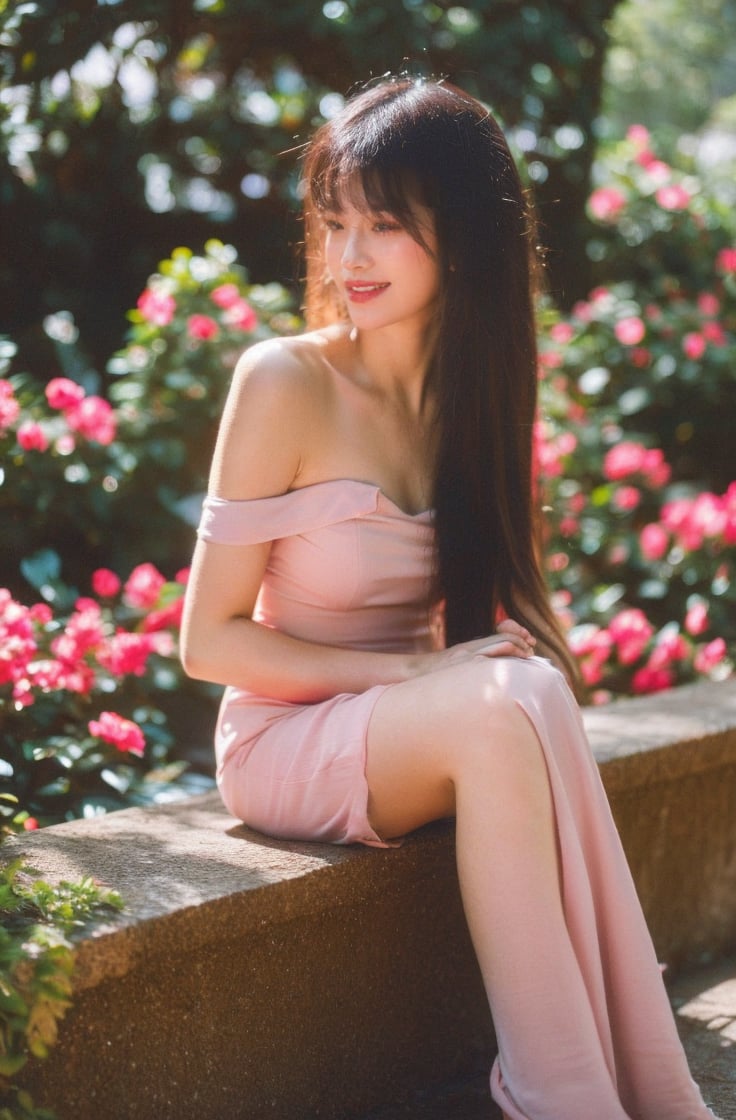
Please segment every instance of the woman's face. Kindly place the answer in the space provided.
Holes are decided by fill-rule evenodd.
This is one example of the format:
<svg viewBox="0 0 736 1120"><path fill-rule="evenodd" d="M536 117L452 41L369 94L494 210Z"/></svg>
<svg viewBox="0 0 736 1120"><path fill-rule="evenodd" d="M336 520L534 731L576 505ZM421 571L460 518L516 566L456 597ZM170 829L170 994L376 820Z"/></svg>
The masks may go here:
<svg viewBox="0 0 736 1120"><path fill-rule="evenodd" d="M421 245L391 214L372 211L358 199L345 203L338 209L323 211L322 218L325 230L324 252L327 269L344 303L350 318L357 328L367 330L404 323L424 331L436 313L440 286L436 249L437 245L432 213L424 207L415 206L414 215L426 246Z"/></svg>

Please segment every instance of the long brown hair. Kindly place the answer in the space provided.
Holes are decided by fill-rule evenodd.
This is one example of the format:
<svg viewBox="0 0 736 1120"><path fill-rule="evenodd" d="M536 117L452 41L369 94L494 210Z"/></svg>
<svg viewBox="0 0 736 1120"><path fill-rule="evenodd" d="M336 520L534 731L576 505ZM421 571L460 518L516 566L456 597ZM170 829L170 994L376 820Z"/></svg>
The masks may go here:
<svg viewBox="0 0 736 1120"><path fill-rule="evenodd" d="M533 632L543 625L543 640L554 648L574 678L574 665L549 602L540 562L532 476L533 432L537 400L537 366L533 283L533 224L521 182L502 130L483 104L447 83L401 77L380 81L349 101L343 111L317 131L306 153L304 168L307 271L306 312L310 328L346 317L323 266L321 210L340 207L349 191L372 210L393 214L424 245L414 212L417 203L430 208L435 218L441 291L437 340L426 384L437 401L437 449L433 485L434 522L436 533L436 594L444 599L447 645L493 633L502 612L522 622Z"/></svg>

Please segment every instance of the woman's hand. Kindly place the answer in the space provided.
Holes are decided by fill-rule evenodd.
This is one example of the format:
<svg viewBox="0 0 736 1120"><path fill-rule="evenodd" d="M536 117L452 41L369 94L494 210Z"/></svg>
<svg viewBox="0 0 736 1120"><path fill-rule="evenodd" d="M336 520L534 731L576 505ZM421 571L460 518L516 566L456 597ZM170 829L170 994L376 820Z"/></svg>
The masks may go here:
<svg viewBox="0 0 736 1120"><path fill-rule="evenodd" d="M496 633L487 637L457 644L442 651L418 655L413 662L413 676L421 676L453 664L481 657L517 657L526 658L535 655L536 638L522 625L511 619L506 619L499 623Z"/></svg>

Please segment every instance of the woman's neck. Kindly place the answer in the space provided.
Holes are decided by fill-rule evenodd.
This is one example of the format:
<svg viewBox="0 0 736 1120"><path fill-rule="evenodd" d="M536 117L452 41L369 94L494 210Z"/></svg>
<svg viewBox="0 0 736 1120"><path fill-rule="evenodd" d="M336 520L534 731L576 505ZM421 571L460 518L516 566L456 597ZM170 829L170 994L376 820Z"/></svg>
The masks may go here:
<svg viewBox="0 0 736 1120"><path fill-rule="evenodd" d="M374 331L360 332L354 329L350 332L350 341L356 353L358 374L388 401L394 401L418 417L425 411L427 404L426 383L433 341L430 332L421 335L414 330L402 329L402 323Z"/></svg>

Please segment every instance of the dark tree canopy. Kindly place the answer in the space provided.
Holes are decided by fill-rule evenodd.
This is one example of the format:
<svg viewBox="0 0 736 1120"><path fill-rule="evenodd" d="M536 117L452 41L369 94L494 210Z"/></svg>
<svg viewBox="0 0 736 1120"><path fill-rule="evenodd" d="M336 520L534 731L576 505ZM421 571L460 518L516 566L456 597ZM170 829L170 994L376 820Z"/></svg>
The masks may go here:
<svg viewBox="0 0 736 1120"><path fill-rule="evenodd" d="M271 0L44 0L0 6L0 64L2 68L0 178L4 251L0 268L1 329L18 337L31 363L38 325L49 311L70 310L98 367L121 339L124 310L133 303L146 276L176 244L199 246L211 234L233 243L254 280L296 282L293 247L299 240L297 181L299 148L312 130L355 85L384 72L405 70L447 77L492 105L524 160L538 205L552 291L564 305L585 292L588 284L582 234L606 46L606 22L618 0L475 0L468 8L442 0L336 0L275 3Z"/></svg>

